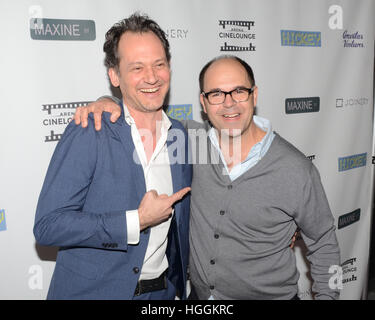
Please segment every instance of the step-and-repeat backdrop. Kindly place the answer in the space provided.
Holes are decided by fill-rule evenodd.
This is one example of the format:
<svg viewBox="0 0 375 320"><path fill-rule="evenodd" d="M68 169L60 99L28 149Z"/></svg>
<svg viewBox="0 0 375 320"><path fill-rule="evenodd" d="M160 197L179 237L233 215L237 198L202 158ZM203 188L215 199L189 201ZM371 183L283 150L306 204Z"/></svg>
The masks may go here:
<svg viewBox="0 0 375 320"><path fill-rule="evenodd" d="M235 54L246 60L253 67L259 91L257 114L271 120L274 130L298 147L319 169L334 217L341 250L342 284L341 299L365 299L367 287L373 182L373 127L374 24L375 2L371 0L293 0L271 1L249 0L146 0L142 1L128 0L38 0L1 0L0 5L0 26L1 32L0 71L0 299L45 299L55 262L57 248L47 248L36 244L32 231L37 200L52 153L64 129L71 119L77 106L84 105L102 95L112 93L103 62L104 57L102 49L105 32L116 22L136 11L147 13L161 25L168 35L172 53L172 81L168 107L168 114L173 118L201 120L201 107L199 103L198 74L203 65L210 59L221 54ZM311 299L311 283L302 240L297 240L295 249L300 273L299 294L302 299ZM338 270L332 270L332 284L337 284Z"/></svg>

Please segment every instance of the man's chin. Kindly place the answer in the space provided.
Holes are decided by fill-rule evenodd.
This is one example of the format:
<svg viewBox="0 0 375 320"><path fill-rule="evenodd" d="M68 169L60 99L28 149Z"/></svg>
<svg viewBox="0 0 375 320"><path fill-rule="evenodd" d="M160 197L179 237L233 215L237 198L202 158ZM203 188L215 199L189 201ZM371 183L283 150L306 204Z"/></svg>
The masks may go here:
<svg viewBox="0 0 375 320"><path fill-rule="evenodd" d="M220 131L220 135L222 138L224 137L233 139L241 136L242 135L242 131L241 129L231 128L227 128L225 129L221 129Z"/></svg>

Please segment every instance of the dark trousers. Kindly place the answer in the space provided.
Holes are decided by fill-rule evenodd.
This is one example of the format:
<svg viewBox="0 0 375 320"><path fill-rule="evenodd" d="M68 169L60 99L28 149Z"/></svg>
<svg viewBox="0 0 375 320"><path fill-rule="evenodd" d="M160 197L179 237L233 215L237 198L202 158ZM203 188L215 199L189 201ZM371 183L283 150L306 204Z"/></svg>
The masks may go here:
<svg viewBox="0 0 375 320"><path fill-rule="evenodd" d="M154 291L142 294L138 296L134 296L132 300L175 300L176 294L176 290L173 284L168 280L168 284L166 289Z"/></svg>
<svg viewBox="0 0 375 320"><path fill-rule="evenodd" d="M193 285L191 285L191 291L189 296L187 300L199 300L199 298L195 290ZM292 300L300 300L300 299L297 294L292 298L290 299Z"/></svg>

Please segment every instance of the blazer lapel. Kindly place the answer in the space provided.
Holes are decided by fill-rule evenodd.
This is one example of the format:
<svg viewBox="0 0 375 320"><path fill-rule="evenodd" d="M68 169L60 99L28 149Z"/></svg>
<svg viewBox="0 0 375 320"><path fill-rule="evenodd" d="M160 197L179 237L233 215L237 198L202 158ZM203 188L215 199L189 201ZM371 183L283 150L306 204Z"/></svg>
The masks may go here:
<svg viewBox="0 0 375 320"><path fill-rule="evenodd" d="M125 150L125 152L128 158L128 162L127 165L131 167L132 176L136 189L138 195L140 200L141 200L146 192L146 189L142 165L138 156L137 151L136 153L131 133L131 128L125 121L124 117L123 116L116 122L117 126L115 126L117 132L120 139L121 143Z"/></svg>
<svg viewBox="0 0 375 320"><path fill-rule="evenodd" d="M175 193L181 189L182 187L182 183L183 179L182 174L182 164L179 164L178 161L176 163L176 156L173 154L175 150L177 153L176 147L179 148L184 148L184 146L179 144L175 145L179 142L175 140L176 136L172 135L173 130L169 130L168 132L167 141L167 145L170 164L171 172L173 187L173 192ZM180 217L177 213L181 211L179 210L175 210L176 216L175 214L176 218L177 226L179 221ZM181 205L181 202L177 202L175 205L175 209ZM175 129L172 121L172 124L171 129Z"/></svg>

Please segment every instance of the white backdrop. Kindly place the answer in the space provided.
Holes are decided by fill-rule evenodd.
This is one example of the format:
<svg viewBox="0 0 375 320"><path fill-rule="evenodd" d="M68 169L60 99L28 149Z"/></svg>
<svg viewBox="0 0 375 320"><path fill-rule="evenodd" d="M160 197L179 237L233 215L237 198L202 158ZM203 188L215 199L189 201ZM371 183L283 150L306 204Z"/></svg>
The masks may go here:
<svg viewBox="0 0 375 320"><path fill-rule="evenodd" d="M202 119L198 96L198 74L203 65L211 58L224 53L237 54L253 67L259 91L257 114L270 119L275 130L305 153L319 169L336 223L341 252L343 279L342 299L361 299L366 295L371 217L371 199L373 192L373 116L374 24L375 2L371 0L284 0L280 1L232 0L146 0L142 1L118 0L63 0L16 1L2 0L0 4L0 24L2 39L0 54L0 98L0 299L45 299L54 266L56 249L37 246L32 233L36 204L50 158L60 135L71 118L77 105L86 103L111 92L104 65L102 48L105 32L116 22L139 10L148 14L159 23L168 34L172 53L172 83L169 101L170 115L179 118ZM311 299L310 281L303 253L303 242L297 241L296 251L298 267L300 271L299 294L302 299Z"/></svg>

